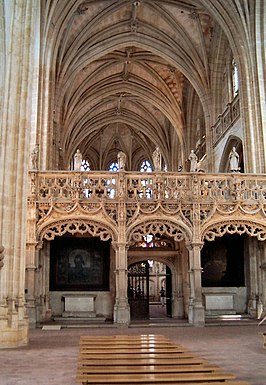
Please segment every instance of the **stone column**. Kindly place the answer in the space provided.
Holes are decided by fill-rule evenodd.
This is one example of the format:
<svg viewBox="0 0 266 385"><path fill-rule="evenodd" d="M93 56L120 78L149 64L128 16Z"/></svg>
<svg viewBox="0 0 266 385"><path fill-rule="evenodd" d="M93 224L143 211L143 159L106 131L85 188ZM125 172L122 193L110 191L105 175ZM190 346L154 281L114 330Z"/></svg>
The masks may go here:
<svg viewBox="0 0 266 385"><path fill-rule="evenodd" d="M258 276L258 272L257 249L257 239L253 238L254 237L249 237L247 243L248 241L248 268L247 279L250 283L246 282L250 288L248 302L248 312L253 318L257 317L257 310L258 288L258 281L257 283Z"/></svg>
<svg viewBox="0 0 266 385"><path fill-rule="evenodd" d="M194 175L191 181L192 185L191 186L193 204L192 213L193 234L191 243L185 244L189 251L189 272L190 286L191 290L189 304L189 322L197 326L204 326L205 322L205 313L202 300L202 295L201 276L202 272L201 263L201 249L203 245L201 241L201 231L200 208L200 204L199 199L200 193L199 176Z"/></svg>
<svg viewBox="0 0 266 385"><path fill-rule="evenodd" d="M116 276L116 296L114 310L114 322L123 325L128 325L130 318L130 309L128 301L127 292L127 253L126 230L126 207L124 202L126 193L125 189L126 179L124 172L119 172L118 183L117 189L119 202L118 207L118 241L112 243L115 250L116 260L115 272Z"/></svg>
<svg viewBox="0 0 266 385"><path fill-rule="evenodd" d="M28 191L29 193L27 209L27 228L26 251L26 260L25 289L25 296L27 309L27 313L29 318L29 324L34 327L36 324L36 306L35 289L36 271L37 267L36 260L36 248L37 244L36 239L36 219L37 215L36 208L36 201L37 197L36 192L36 172L31 172L29 180L29 187Z"/></svg>
<svg viewBox="0 0 266 385"><path fill-rule="evenodd" d="M184 281L182 263L183 265L183 260L180 251L178 251L175 259L171 259L171 261L174 267L174 274L172 274L172 317L174 318L183 319L184 317L184 298L183 283ZM170 259L169 257L168 260Z"/></svg>
<svg viewBox="0 0 266 385"><path fill-rule="evenodd" d="M28 320L25 303L25 276L26 254L26 232L27 188L28 167L30 150L30 135L32 126L33 93L37 92L38 80L35 76L38 57L38 48L36 54L36 43L39 37L40 3L33 0L11 0L3 4L1 17L8 21L5 29L0 32L5 44L0 46L0 56L4 55L5 59L3 71L4 75L1 79L1 87L3 98L3 107L0 117L1 122L0 183L1 192L0 201L0 243L5 247L5 263L0 272L0 347L14 347L28 343Z"/></svg>
<svg viewBox="0 0 266 385"><path fill-rule="evenodd" d="M127 326L130 320L130 310L128 302L127 293L127 248L125 243L117 243L113 242L113 246L115 250L116 258L116 266L115 270L116 282L116 295L114 309L114 321L115 323Z"/></svg>
<svg viewBox="0 0 266 385"><path fill-rule="evenodd" d="M33 326L35 326L36 322L36 315L35 292L35 283L36 265L35 260L36 246L36 242L32 243L27 243L27 256L26 269L25 288L25 292L27 311L29 319L29 324Z"/></svg>
<svg viewBox="0 0 266 385"><path fill-rule="evenodd" d="M189 323L191 323L195 326L204 326L205 322L205 313L202 298L201 273L202 275L201 260L201 256L200 252L203 245L202 243L191 243L187 245L189 252L189 268L190 290L189 313L188 315L189 319Z"/></svg>

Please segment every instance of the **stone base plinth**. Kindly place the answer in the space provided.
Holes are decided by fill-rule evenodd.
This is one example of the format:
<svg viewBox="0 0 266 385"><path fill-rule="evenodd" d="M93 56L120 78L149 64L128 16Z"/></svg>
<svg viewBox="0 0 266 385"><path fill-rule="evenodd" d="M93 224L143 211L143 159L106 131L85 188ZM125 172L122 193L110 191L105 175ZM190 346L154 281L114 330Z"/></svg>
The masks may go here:
<svg viewBox="0 0 266 385"><path fill-rule="evenodd" d="M96 317L96 313L95 312L77 311L76 312L70 311L65 311L62 313L62 317L65 318L94 318Z"/></svg>
<svg viewBox="0 0 266 385"><path fill-rule="evenodd" d="M25 324L21 325L17 328L1 327L1 322L0 325L0 348L12 348L27 345L29 340L28 333L29 329L28 324L25 320Z"/></svg>

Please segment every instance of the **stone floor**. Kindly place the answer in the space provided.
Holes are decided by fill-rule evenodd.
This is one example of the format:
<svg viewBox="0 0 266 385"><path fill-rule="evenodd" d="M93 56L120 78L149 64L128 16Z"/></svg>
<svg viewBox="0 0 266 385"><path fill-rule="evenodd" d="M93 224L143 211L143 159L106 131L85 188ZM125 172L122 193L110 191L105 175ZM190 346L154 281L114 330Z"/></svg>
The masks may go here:
<svg viewBox="0 0 266 385"><path fill-rule="evenodd" d="M255 322L246 324L237 323L230 326L218 326L214 323L202 328L198 328L191 326L175 326L171 323L164 323L157 319L157 324L152 322L143 326L136 324L129 328L118 328L111 325L104 325L89 327L61 328L61 330L49 330L35 329L30 331L30 340L28 346L14 349L0 349L0 385L77 385L75 379L77 364L79 337L83 335L115 335L128 334L132 335L147 334L162 334L189 349L196 355L207 358L209 362L217 364L228 371L236 375L238 379L247 380L252 385L266 385L266 351L263 347L263 339L260 333L266 331L266 324L259 326Z"/></svg>

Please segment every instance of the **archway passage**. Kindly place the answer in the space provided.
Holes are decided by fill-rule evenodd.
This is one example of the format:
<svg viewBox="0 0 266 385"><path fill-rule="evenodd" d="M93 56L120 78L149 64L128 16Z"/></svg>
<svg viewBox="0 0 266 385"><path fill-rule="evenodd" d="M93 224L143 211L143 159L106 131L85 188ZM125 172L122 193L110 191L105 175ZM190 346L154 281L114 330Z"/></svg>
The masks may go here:
<svg viewBox="0 0 266 385"><path fill-rule="evenodd" d="M147 320L158 321L172 316L172 281L170 268L166 265L164 263L152 260L148 260L139 262L132 264L128 267L128 296L130 308L130 316L131 320Z"/></svg>
<svg viewBox="0 0 266 385"><path fill-rule="evenodd" d="M140 234L136 235L137 240L130 248L128 252L128 294L131 316L131 320L137 319L150 320L151 322L170 321L170 318L177 319L182 319L186 318L187 312L185 308L188 302L188 291L186 286L188 270L187 261L187 253L184 242L177 242L168 235L155 232L152 234L147 230L146 235ZM138 302L136 296L137 290L141 280L145 282L141 300L145 302L145 305ZM178 298L174 295L178 292L180 294ZM142 310L139 309L142 305Z"/></svg>
<svg viewBox="0 0 266 385"><path fill-rule="evenodd" d="M130 308L130 316L131 320L140 319L149 319L149 263L150 262L146 261L133 264L128 267L128 297Z"/></svg>

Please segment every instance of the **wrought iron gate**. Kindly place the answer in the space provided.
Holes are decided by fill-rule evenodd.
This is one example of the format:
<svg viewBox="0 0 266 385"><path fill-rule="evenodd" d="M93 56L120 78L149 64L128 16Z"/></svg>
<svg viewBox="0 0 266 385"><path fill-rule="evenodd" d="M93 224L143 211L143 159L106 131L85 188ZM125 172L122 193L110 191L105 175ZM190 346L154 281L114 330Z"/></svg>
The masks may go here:
<svg viewBox="0 0 266 385"><path fill-rule="evenodd" d="M149 265L148 261L144 261L133 264L128 267L128 294L130 309L130 315L132 320L137 319L149 319Z"/></svg>
<svg viewBox="0 0 266 385"><path fill-rule="evenodd" d="M167 317L172 317L172 277L170 268L167 265L166 268L166 307Z"/></svg>

